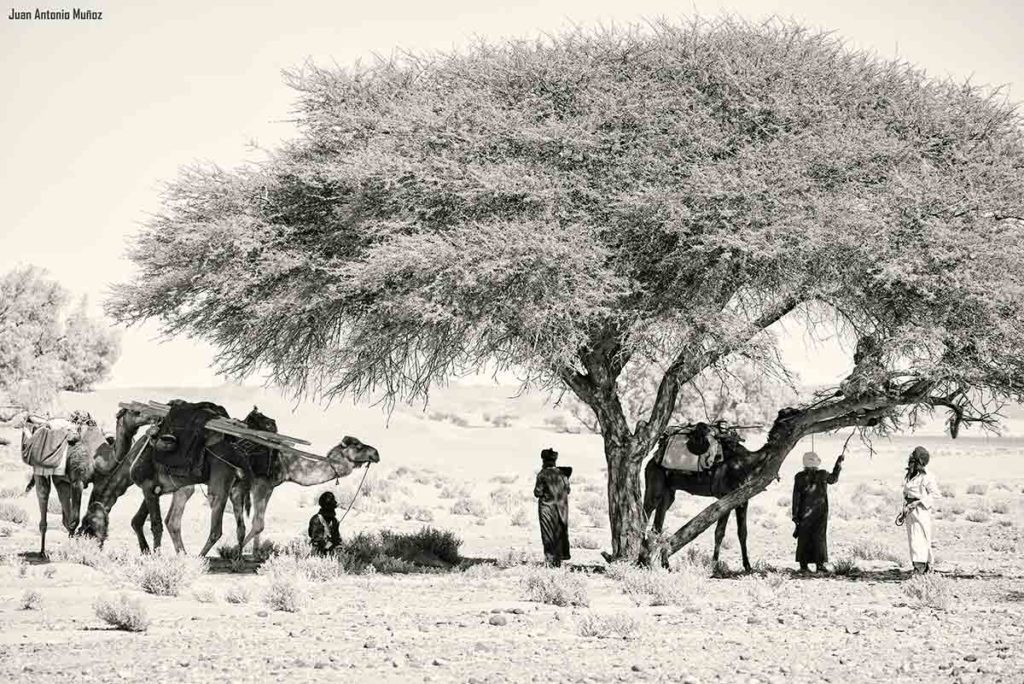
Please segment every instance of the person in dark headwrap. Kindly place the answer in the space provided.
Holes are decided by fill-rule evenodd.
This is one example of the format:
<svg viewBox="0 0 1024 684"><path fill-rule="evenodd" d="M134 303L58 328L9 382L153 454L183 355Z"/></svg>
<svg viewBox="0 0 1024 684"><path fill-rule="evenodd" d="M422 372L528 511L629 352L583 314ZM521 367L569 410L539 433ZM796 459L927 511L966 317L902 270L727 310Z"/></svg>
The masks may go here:
<svg viewBox="0 0 1024 684"><path fill-rule="evenodd" d="M934 477L925 470L930 460L930 455L924 447L917 446L909 457L904 484L904 508L896 523L906 526L912 564L915 572L920 573L930 572L933 560L931 549L932 524L931 513L934 497L938 495L939 489Z"/></svg>
<svg viewBox="0 0 1024 684"><path fill-rule="evenodd" d="M541 535L546 563L556 567L560 566L562 561L570 559L570 548L568 534L568 496L570 491L569 478L572 469L556 467L558 453L549 447L541 452L542 468L537 477L533 495L538 499L538 511Z"/></svg>
<svg viewBox="0 0 1024 684"><path fill-rule="evenodd" d="M310 519L308 530L311 545L315 554L321 556L325 556L331 553L341 542L339 527L339 522L336 515L337 502L333 492L324 492L319 498L318 502L321 509Z"/></svg>
<svg viewBox="0 0 1024 684"><path fill-rule="evenodd" d="M804 469L795 476L792 509L792 515L796 528L794 535L797 539L796 560L800 565L800 572L807 572L811 563L815 564L816 572L823 572L828 559L827 545L828 505L827 486L838 482L844 455L839 456L831 473L819 468L822 459L814 452L806 452L803 457Z"/></svg>

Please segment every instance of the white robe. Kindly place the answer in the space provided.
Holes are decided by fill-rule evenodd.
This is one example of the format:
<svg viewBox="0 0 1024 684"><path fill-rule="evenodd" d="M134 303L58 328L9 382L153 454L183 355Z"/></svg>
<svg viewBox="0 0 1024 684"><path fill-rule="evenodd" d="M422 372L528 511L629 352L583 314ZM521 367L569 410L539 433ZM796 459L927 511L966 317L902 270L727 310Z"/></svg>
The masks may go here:
<svg viewBox="0 0 1024 684"><path fill-rule="evenodd" d="M933 558L931 549L932 527L932 510L934 502L934 498L939 492L935 479L929 473L921 473L904 484L904 497L918 499L919 503L912 507L907 513L904 525L907 531L910 554L912 563L933 563Z"/></svg>

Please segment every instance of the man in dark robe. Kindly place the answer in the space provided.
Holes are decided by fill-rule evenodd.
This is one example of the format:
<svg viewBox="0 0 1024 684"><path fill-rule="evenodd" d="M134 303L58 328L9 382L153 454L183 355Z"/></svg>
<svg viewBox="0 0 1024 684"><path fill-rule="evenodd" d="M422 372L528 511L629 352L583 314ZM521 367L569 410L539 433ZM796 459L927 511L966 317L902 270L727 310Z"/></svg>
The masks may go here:
<svg viewBox="0 0 1024 684"><path fill-rule="evenodd" d="M793 535L797 538L796 560L800 565L801 572L807 572L811 563L815 564L817 572L826 571L824 564L828 561L827 543L828 505L827 486L837 483L844 455L839 456L831 473L819 468L821 461L815 452L807 452L803 458L804 469L796 475L794 483L792 510L796 530Z"/></svg>
<svg viewBox="0 0 1024 684"><path fill-rule="evenodd" d="M341 542L339 528L339 522L336 516L337 502L333 492L325 492L320 496L318 502L321 509L310 519L308 531L313 552L319 556L325 556L331 553Z"/></svg>
<svg viewBox="0 0 1024 684"><path fill-rule="evenodd" d="M538 511L542 541L546 563L555 567L560 566L562 561L570 559L570 548L568 534L568 496L570 491L569 478L572 469L556 467L558 454L552 449L544 449L541 453L543 467L537 476L534 492L534 496L538 499Z"/></svg>

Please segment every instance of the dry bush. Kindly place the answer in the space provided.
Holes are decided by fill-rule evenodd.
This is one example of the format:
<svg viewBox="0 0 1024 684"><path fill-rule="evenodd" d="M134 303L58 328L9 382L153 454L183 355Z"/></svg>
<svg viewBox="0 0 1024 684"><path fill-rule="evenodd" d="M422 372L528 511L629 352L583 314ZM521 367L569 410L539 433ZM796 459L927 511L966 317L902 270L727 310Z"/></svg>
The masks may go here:
<svg viewBox="0 0 1024 684"><path fill-rule="evenodd" d="M142 632L147 630L150 624L150 620L140 600L130 598L122 593L116 600L108 597L101 597L96 600L93 606L95 614L102 620L120 630L134 632Z"/></svg>
<svg viewBox="0 0 1024 684"><path fill-rule="evenodd" d="M779 596L788 585L789 581L787 576L781 573L775 573L747 578L740 581L746 583L746 591L751 604L759 608L767 608L778 603Z"/></svg>
<svg viewBox="0 0 1024 684"><path fill-rule="evenodd" d="M0 489L0 498L9 499L19 498L25 494L24 487L4 487Z"/></svg>
<svg viewBox="0 0 1024 684"><path fill-rule="evenodd" d="M346 574L344 565L335 557L310 556L299 558L294 556L278 555L270 558L258 569L257 574L267 576L293 576L300 577L310 582L317 583L333 580Z"/></svg>
<svg viewBox="0 0 1024 684"><path fill-rule="evenodd" d="M308 558L312 553L312 548L308 537L293 537L282 545L273 545L267 557L268 559L274 555L285 555L297 558Z"/></svg>
<svg viewBox="0 0 1024 684"><path fill-rule="evenodd" d="M760 524L763 528L768 530L772 530L777 528L779 524L775 518L769 517L759 517Z"/></svg>
<svg viewBox="0 0 1024 684"><path fill-rule="evenodd" d="M305 578L301 576L289 575L274 575L270 577L270 582L264 595L264 601L272 610L295 613L303 611L309 602L309 594Z"/></svg>
<svg viewBox="0 0 1024 684"><path fill-rule="evenodd" d="M51 560L79 564L94 568L101 568L111 563L110 559L101 549L97 540L89 537L77 536L67 538L51 552Z"/></svg>
<svg viewBox="0 0 1024 684"><path fill-rule="evenodd" d="M583 637L630 639L638 638L642 631L641 622L631 615L626 613L612 613L600 614L587 611L577 617L577 633Z"/></svg>
<svg viewBox="0 0 1024 684"><path fill-rule="evenodd" d="M998 514L1008 514L1011 510L1011 503L1005 500L1000 500L993 503L991 507L992 512Z"/></svg>
<svg viewBox="0 0 1024 684"><path fill-rule="evenodd" d="M208 561L204 558L199 558L182 554L170 556L156 553L138 557L128 573L145 592L161 596L177 596L191 585L197 578L205 573L208 567Z"/></svg>
<svg viewBox="0 0 1024 684"><path fill-rule="evenodd" d="M588 518L592 527L601 527L608 519L607 499L603 496L596 494L587 494L578 498L576 502L576 507L582 514Z"/></svg>
<svg viewBox="0 0 1024 684"><path fill-rule="evenodd" d="M9 522L18 525L24 525L28 520L28 516L24 509L19 506L5 502L0 502L0 521L5 522Z"/></svg>
<svg viewBox="0 0 1024 684"><path fill-rule="evenodd" d="M507 514L511 514L515 509L521 505L521 499L519 494L513 490L507 487L501 487L490 492L489 496L492 506L496 509Z"/></svg>
<svg viewBox="0 0 1024 684"><path fill-rule="evenodd" d="M402 515L404 520L410 521L414 520L420 522L428 523L433 522L434 518L432 511L424 507L409 505L403 508Z"/></svg>
<svg viewBox="0 0 1024 684"><path fill-rule="evenodd" d="M638 606L679 606L690 609L697 607L697 599L707 591L706 579L693 572L668 572L658 569L650 569L631 566L623 568L616 568L615 574L619 579L622 591Z"/></svg>
<svg viewBox="0 0 1024 684"><path fill-rule="evenodd" d="M524 507L519 507L512 513L511 520L511 524L516 527L525 527L529 525L531 521L531 518Z"/></svg>
<svg viewBox="0 0 1024 684"><path fill-rule="evenodd" d="M931 608L938 610L945 610L949 608L952 602L952 593L949 580L933 573L915 575L904 583L902 587L903 592L914 606Z"/></svg>
<svg viewBox="0 0 1024 684"><path fill-rule="evenodd" d="M531 556L529 552L524 549L510 548L500 555L496 560L497 567L504 569L530 564L531 560Z"/></svg>
<svg viewBox="0 0 1024 684"><path fill-rule="evenodd" d="M853 559L846 558L842 558L832 562L832 573L838 576L851 576L855 575L860 571Z"/></svg>
<svg viewBox="0 0 1024 684"><path fill-rule="evenodd" d="M216 592L211 587L203 587L193 591L192 596L197 602L209 604L210 603L216 603L218 599Z"/></svg>
<svg viewBox="0 0 1024 684"><path fill-rule="evenodd" d="M940 495L945 498L954 498L958 495L956 489L952 484L944 483L939 486L940 491Z"/></svg>
<svg viewBox="0 0 1024 684"><path fill-rule="evenodd" d="M581 533L571 537L571 545L573 548L577 548L589 550L595 550L601 548L601 542L595 537L589 534Z"/></svg>
<svg viewBox="0 0 1024 684"><path fill-rule="evenodd" d="M878 561L888 561L899 563L902 561L902 556L896 553L889 547L880 541L874 540L861 540L852 545L849 550L850 557L855 560Z"/></svg>
<svg viewBox="0 0 1024 684"><path fill-rule="evenodd" d="M985 523L991 521L991 515L987 510L981 509L976 509L967 513L966 518L968 521L978 523Z"/></svg>
<svg viewBox="0 0 1024 684"><path fill-rule="evenodd" d="M788 496L781 496L776 499L776 503L777 507L782 508L792 508L792 498Z"/></svg>
<svg viewBox="0 0 1024 684"><path fill-rule="evenodd" d="M470 489L464 485L452 483L445 483L442 487L439 497L443 499L468 499L473 495Z"/></svg>
<svg viewBox="0 0 1024 684"><path fill-rule="evenodd" d="M26 590L22 595L20 605L22 610L40 610L42 607L42 595L36 590Z"/></svg>
<svg viewBox="0 0 1024 684"><path fill-rule="evenodd" d="M959 502L955 502L949 509L950 513L955 516L965 514L966 510L965 506Z"/></svg>
<svg viewBox="0 0 1024 684"><path fill-rule="evenodd" d="M12 536L12 529L6 526L2 526L0 529L0 538L4 538Z"/></svg>
<svg viewBox="0 0 1024 684"><path fill-rule="evenodd" d="M1013 520L1008 518L1003 518L998 521L998 523L1000 526L1009 528L1014 526L1015 524Z"/></svg>
<svg viewBox="0 0 1024 684"><path fill-rule="evenodd" d="M673 572L695 572L707 576L711 574L715 568L712 554L709 551L700 549L694 546L688 546L681 553L677 554L670 559L670 567Z"/></svg>
<svg viewBox="0 0 1024 684"><path fill-rule="evenodd" d="M494 564L488 563L475 563L463 569L463 574L466 578L483 580L493 578L498 575L499 571L498 567Z"/></svg>
<svg viewBox="0 0 1024 684"><path fill-rule="evenodd" d="M230 586L223 596L228 603L237 604L247 604L251 599L251 589L245 582L239 582Z"/></svg>
<svg viewBox="0 0 1024 684"><path fill-rule="evenodd" d="M514 473L508 474L499 474L492 477L490 481L504 485L508 485L514 483L519 479L519 475Z"/></svg>
<svg viewBox="0 0 1024 684"><path fill-rule="evenodd" d="M988 484L982 483L973 483L967 487L967 494L976 495L983 495L987 493L988 489Z"/></svg>
<svg viewBox="0 0 1024 684"><path fill-rule="evenodd" d="M487 507L484 503L472 498L462 498L455 501L451 508L451 513L455 515L466 515L478 517L486 517L488 512Z"/></svg>
<svg viewBox="0 0 1024 684"><path fill-rule="evenodd" d="M583 576L564 569L541 569L537 568L528 572L522 579L522 589L526 600L539 602L559 606L572 606L585 607L589 606L589 599L586 582Z"/></svg>

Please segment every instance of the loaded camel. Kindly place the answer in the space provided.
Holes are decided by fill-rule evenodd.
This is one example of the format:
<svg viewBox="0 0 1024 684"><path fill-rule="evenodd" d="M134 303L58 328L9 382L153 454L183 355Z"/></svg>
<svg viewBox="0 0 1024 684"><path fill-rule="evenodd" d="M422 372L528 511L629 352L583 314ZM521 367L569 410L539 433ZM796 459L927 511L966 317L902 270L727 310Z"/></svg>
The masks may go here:
<svg viewBox="0 0 1024 684"><path fill-rule="evenodd" d="M720 499L743 485L751 474L762 464L764 459L759 453L750 451L740 443L740 437L733 431L727 431L718 439L722 449L722 460L714 471L693 472L667 469L660 464L668 441L663 439L656 454L645 466L645 483L644 506L645 519L649 520L653 510L653 530L656 535L661 535L666 513L674 502L676 491L682 491L695 496ZM738 536L744 570L749 572L751 568L747 548L747 502L735 507ZM707 437L710 430L695 429L688 438L687 447L693 454L704 454L710 447ZM728 513L719 518L715 531L713 562L718 563L721 545L724 538L728 522ZM667 562L667 558L663 557L662 562Z"/></svg>
<svg viewBox="0 0 1024 684"><path fill-rule="evenodd" d="M25 492L35 489L40 512L39 530L40 534L40 557L47 558L46 543L48 503L52 485L56 490L61 507L63 524L69 535L74 535L79 524L82 494L85 486L93 480L96 462L110 456L111 448L102 431L88 414L81 414L71 426L66 444L67 454L63 474L50 473L39 474L53 469L35 469ZM30 418L29 427L22 430L22 451L26 449L32 436L40 429L52 430L48 423L33 423Z"/></svg>
<svg viewBox="0 0 1024 684"><path fill-rule="evenodd" d="M224 506L230 497L236 517L239 554L247 542L262 531L267 502L274 487L286 481L307 485L315 485L345 476L361 465L380 461L377 450L351 437L346 437L323 457L292 450L280 454L268 477L237 478L237 473L227 473L222 467L218 480L212 477L214 464L220 462L217 458L211 459L211 476L208 483L211 502L211 532L200 555L205 556L220 537ZM89 502L97 501L109 510L133 482L140 485L146 498L131 522L143 552L150 550L144 532L145 519L149 516L155 549L159 547L162 534L159 505L153 506L151 499L157 498L156 487L160 487L160 494L172 492L172 503L165 520L177 552L184 554L185 550L181 535L181 520L187 502L194 492L194 482L186 482L177 477L173 482L165 475L160 482L151 476L148 482L143 478L147 473L137 465L142 462L155 474L161 467L152 461L151 448L148 436L132 442L141 427L156 422L158 417L130 408L123 408L118 412L112 468L102 474ZM246 537L244 513L248 506L250 489L255 493L257 515L253 523L253 531ZM232 458L246 457L246 439L231 443L224 441L233 451Z"/></svg>

